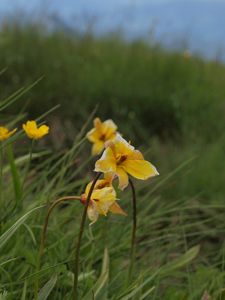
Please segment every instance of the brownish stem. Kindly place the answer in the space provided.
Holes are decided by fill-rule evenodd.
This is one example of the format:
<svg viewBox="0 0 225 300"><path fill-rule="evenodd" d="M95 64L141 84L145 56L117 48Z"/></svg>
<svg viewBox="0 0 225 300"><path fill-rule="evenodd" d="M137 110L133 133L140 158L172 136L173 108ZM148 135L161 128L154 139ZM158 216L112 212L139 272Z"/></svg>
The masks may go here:
<svg viewBox="0 0 225 300"><path fill-rule="evenodd" d="M96 175L95 179L93 181L88 194L85 204L81 221L80 229L78 237L77 244L75 252L74 271L74 276L73 295L73 300L78 300L78 283L79 265L79 258L81 243L84 229L87 213L88 206L91 198L92 193L94 189L95 185L101 174L99 171Z"/></svg>
<svg viewBox="0 0 225 300"><path fill-rule="evenodd" d="M131 179L129 179L129 183L132 191L132 218L133 220L132 231L130 255L130 263L128 275L128 282L131 280L132 276L135 259L135 251L136 237L137 219L137 215L136 198L136 194L134 185Z"/></svg>
<svg viewBox="0 0 225 300"><path fill-rule="evenodd" d="M80 197L76 196L68 196L57 199L55 202L52 203L47 212L47 213L43 227L41 236L39 252L38 256L37 265L36 271L39 272L41 264L41 260L43 255L44 249L44 245L45 243L47 230L50 216L53 210L56 206L62 202L67 201L76 200L80 200ZM35 278L37 278L35 284L34 299L36 300L38 296L39 283L38 276Z"/></svg>

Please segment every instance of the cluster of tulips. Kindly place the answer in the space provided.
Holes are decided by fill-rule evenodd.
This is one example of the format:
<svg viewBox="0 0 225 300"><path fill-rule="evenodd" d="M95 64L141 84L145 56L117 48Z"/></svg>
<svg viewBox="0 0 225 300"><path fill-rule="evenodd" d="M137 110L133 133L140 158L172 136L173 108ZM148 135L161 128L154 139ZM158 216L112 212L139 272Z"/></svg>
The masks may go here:
<svg viewBox="0 0 225 300"><path fill-rule="evenodd" d="M84 193L78 198L85 207L84 208L77 244L75 256L74 275L74 282L73 299L78 300L78 282L79 260L79 256L81 241L85 223L86 215L88 216L92 224L96 222L100 215L106 216L108 212L115 213L113 214L127 215L125 211L119 206L115 189L113 185L115 180L118 179L119 184L118 186L120 190L123 190L130 184L132 190L133 200L133 223L131 243L131 248L129 272L129 277L131 277L133 267L135 252L136 224L136 197L134 185L129 175L142 181L159 174L155 167L148 161L144 159L142 153L134 148L131 143L127 142L117 130L116 124L111 120L107 120L103 122L97 117L94 121L94 127L87 134L87 139L93 144L92 149L92 155L101 157L96 161L94 170L96 173L94 180L88 183ZM99 176L103 176L102 180Z"/></svg>
<svg viewBox="0 0 225 300"><path fill-rule="evenodd" d="M39 271L41 263L41 259L44 251L44 244L46 237L47 228L50 215L54 207L64 201L71 200L78 200L84 207L77 243L75 255L74 272L74 278L73 299L78 300L78 284L79 262L79 256L82 237L87 215L93 225L97 221L100 215L106 216L109 212L126 216L127 214L118 203L118 199L114 185L117 178L119 190L123 190L130 184L132 190L133 200L133 224L131 246L130 273L132 272L134 257L134 251L136 231L136 198L134 185L130 176L141 180L145 180L159 174L156 169L149 161L145 160L141 152L137 150L128 142L127 142L117 130L117 127L112 120L107 120L103 122L98 118L94 118L94 127L87 134L87 139L93 144L92 149L92 156L100 156L95 165L95 170L96 174L93 180L87 184L86 188L83 194L79 196L66 196L58 199L51 204L48 210L44 224L41 238L39 255L37 262L37 271ZM29 138L36 140L41 138L50 132L48 125L42 125L38 127L35 121L28 121L23 125L23 129ZM10 131L4 127L0 127L0 141L4 141L14 134L17 129ZM35 285L34 298L38 299L39 282L37 278Z"/></svg>
<svg viewBox="0 0 225 300"><path fill-rule="evenodd" d="M101 157L96 162L94 171L104 174L104 179L97 180L92 194L87 212L89 218L93 224L97 220L99 215L106 215L108 211L119 214L126 215L117 202L116 192L113 186L114 179L118 178L119 182L119 189L123 190L129 185L129 175L130 175L138 179L145 180L151 177L158 175L156 168L149 162L145 160L141 152L137 150L120 135L117 131L117 127L111 119L103 122L97 117L94 121L94 127L87 135L88 140L93 143L92 150L92 155L98 155L102 153ZM87 185L85 192L82 196L82 202L85 203L92 182Z"/></svg>

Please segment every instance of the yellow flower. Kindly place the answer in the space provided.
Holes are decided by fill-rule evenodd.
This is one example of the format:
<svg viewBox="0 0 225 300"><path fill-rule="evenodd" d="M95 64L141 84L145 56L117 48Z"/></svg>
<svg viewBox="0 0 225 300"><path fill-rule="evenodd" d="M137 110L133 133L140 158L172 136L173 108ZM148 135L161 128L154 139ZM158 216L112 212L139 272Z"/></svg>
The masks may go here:
<svg viewBox="0 0 225 300"><path fill-rule="evenodd" d="M190 51L187 49L183 52L183 57L186 59L190 59L192 55Z"/></svg>
<svg viewBox="0 0 225 300"><path fill-rule="evenodd" d="M89 141L93 143L92 151L92 155L96 155L100 154L104 147L105 142L114 139L116 135L117 126L115 124L112 120L107 120L103 122L98 118L94 118L94 128L87 133L87 137Z"/></svg>
<svg viewBox="0 0 225 300"><path fill-rule="evenodd" d="M91 224L95 223L100 215L102 215L106 216L109 211L116 214L127 215L118 204L116 201L116 193L113 187L108 180L102 179L96 181L96 183L93 191L91 197L87 211L89 219L91 220ZM92 182L91 181L87 186L84 195L83 193L81 197L81 201L84 205L86 201L92 184Z"/></svg>
<svg viewBox="0 0 225 300"><path fill-rule="evenodd" d="M34 139L36 140L41 138L47 134L48 134L49 131L49 127L45 125L41 125L40 127L37 127L37 123L34 121L27 121L26 124L23 124L23 128L29 138Z"/></svg>
<svg viewBox="0 0 225 300"><path fill-rule="evenodd" d="M3 141L7 139L14 134L17 130L18 129L12 129L14 130L10 131L5 127L0 127L0 141Z"/></svg>
<svg viewBox="0 0 225 300"><path fill-rule="evenodd" d="M128 174L129 174L138 179L145 180L151 177L155 176L159 174L154 166L150 162L146 161L140 151L137 150L132 146L117 133L117 137L112 141L106 143L106 148L101 157L95 164L95 171L105 173L107 177L113 177L117 176L119 180L119 187L122 191L128 184Z"/></svg>

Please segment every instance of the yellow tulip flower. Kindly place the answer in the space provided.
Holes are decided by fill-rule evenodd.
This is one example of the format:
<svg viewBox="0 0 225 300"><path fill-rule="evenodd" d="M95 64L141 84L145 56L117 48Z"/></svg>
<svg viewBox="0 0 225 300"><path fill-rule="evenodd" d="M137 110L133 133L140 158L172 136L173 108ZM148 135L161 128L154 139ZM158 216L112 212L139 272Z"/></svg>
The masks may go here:
<svg viewBox="0 0 225 300"><path fill-rule="evenodd" d="M17 130L18 129L12 129L14 130L10 131L5 127L0 127L0 141L3 141L7 139L14 134Z"/></svg>
<svg viewBox="0 0 225 300"><path fill-rule="evenodd" d="M95 223L100 215L102 215L106 216L109 211L116 214L127 215L118 204L116 201L116 193L113 187L108 180L102 179L96 181L96 183L93 191L91 197L88 207L87 212L88 216L91 221L91 224ZM82 194L81 198L81 202L85 205L92 183L91 181L87 186L84 194Z"/></svg>
<svg viewBox="0 0 225 300"><path fill-rule="evenodd" d="M41 138L47 134L48 134L49 131L49 127L45 125L41 125L40 127L37 127L37 123L34 121L27 121L26 124L23 124L23 128L29 138L34 139L36 140Z"/></svg>
<svg viewBox="0 0 225 300"><path fill-rule="evenodd" d="M106 174L106 176L110 176L113 178L116 176L119 180L119 187L122 191L129 183L128 174L138 179L145 180L151 177L155 176L159 174L154 166L150 162L146 161L140 151L137 150L118 134L117 133L117 137L112 141L106 143L106 148L101 157L95 164L95 172L102 172Z"/></svg>
<svg viewBox="0 0 225 300"><path fill-rule="evenodd" d="M104 148L104 146L105 142L109 141L115 138L116 134L117 127L113 121L111 120L107 120L103 122L98 118L94 118L94 128L87 133L87 139L91 142L93 143L92 151L92 155L97 155L101 153Z"/></svg>

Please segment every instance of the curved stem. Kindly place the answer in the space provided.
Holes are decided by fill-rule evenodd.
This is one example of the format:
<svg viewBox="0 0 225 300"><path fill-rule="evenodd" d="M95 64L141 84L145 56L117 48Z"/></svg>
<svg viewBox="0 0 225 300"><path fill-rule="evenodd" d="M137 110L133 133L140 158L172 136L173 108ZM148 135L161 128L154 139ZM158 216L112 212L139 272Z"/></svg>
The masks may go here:
<svg viewBox="0 0 225 300"><path fill-rule="evenodd" d="M135 258L135 250L136 236L137 220L137 216L136 199L136 194L134 185L131 179L129 179L129 183L132 191L132 200L133 210L132 217L133 221L132 232L131 242L130 257L130 263L128 275L128 283L132 277L133 270Z"/></svg>
<svg viewBox="0 0 225 300"><path fill-rule="evenodd" d="M85 224L88 206L91 198L92 193L94 189L95 185L101 174L99 171L96 175L95 179L93 181L88 194L83 213L81 221L80 229L78 237L77 244L75 252L74 272L74 276L73 295L73 300L78 300L78 282L79 264L79 258L81 243L82 238Z"/></svg>
<svg viewBox="0 0 225 300"><path fill-rule="evenodd" d="M80 200L80 197L76 196L67 196L58 199L52 203L47 212L47 213L43 227L41 236L40 245L38 256L36 272L39 272L41 263L42 256L43 256L45 240L46 240L46 236L48 225L49 220L51 213L56 206L62 202L67 201L76 200ZM39 283L38 276L36 278L34 293L34 299L36 300L38 296Z"/></svg>

